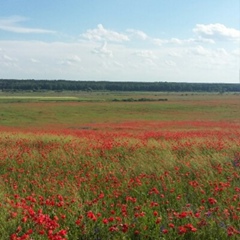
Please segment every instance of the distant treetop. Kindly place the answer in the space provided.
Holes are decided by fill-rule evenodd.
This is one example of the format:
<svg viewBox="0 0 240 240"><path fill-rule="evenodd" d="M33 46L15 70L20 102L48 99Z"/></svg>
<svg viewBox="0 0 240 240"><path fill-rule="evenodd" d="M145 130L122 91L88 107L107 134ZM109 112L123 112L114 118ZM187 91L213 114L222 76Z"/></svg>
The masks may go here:
<svg viewBox="0 0 240 240"><path fill-rule="evenodd" d="M0 79L0 90L3 91L61 91L67 90L70 91L150 91L173 92L221 92L219 93L228 92L240 92L240 84L216 83L196 83L174 82L121 82L99 81L82 81L60 80L28 80L6 79Z"/></svg>

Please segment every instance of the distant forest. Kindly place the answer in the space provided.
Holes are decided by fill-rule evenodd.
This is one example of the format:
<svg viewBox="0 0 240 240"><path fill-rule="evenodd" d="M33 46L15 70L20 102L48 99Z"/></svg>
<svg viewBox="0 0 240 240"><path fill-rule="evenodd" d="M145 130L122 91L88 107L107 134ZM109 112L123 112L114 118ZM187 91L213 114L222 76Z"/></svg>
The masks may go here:
<svg viewBox="0 0 240 240"><path fill-rule="evenodd" d="M165 82L121 82L99 81L81 81L59 80L27 80L5 79L0 79L0 91L67 91L131 91L150 91L173 92L221 92L219 93L228 92L240 92L240 84L214 83L205 83Z"/></svg>

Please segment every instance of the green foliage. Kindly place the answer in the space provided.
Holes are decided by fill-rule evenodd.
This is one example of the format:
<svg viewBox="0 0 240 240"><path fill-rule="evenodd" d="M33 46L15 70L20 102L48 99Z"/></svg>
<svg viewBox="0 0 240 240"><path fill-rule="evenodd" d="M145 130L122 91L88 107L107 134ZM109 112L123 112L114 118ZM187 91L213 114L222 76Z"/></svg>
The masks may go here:
<svg viewBox="0 0 240 240"><path fill-rule="evenodd" d="M201 83L188 83L180 82L182 83L173 82L175 83L163 82L119 82L97 81L83 81L49 80L26 80L4 79L0 79L0 90L5 91L43 91L47 90L56 91L60 92L65 90L76 91L85 91L89 92L94 91L153 91L176 92L240 92L240 86L239 84Z"/></svg>

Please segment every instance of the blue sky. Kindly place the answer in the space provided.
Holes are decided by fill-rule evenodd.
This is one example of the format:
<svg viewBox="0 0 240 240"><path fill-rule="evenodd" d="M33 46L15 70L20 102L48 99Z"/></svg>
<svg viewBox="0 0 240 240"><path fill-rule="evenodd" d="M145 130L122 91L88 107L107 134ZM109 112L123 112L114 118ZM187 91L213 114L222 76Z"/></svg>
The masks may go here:
<svg viewBox="0 0 240 240"><path fill-rule="evenodd" d="M238 0L131 0L93 0L89 1L77 0L54 0L48 1L10 0L6 1L0 0L1 5L0 12L0 78L37 79L103 80L114 81L171 81L180 82L216 82L239 83L240 36L240 4Z"/></svg>

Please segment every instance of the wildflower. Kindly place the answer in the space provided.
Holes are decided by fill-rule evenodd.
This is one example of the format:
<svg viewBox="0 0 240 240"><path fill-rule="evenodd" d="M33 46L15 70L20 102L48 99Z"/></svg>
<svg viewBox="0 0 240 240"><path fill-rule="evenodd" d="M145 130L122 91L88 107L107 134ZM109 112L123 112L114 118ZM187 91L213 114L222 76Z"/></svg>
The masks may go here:
<svg viewBox="0 0 240 240"><path fill-rule="evenodd" d="M181 195L178 195L176 199L179 200L181 199Z"/></svg>
<svg viewBox="0 0 240 240"><path fill-rule="evenodd" d="M196 232L197 230L197 228L193 227L191 229L192 232Z"/></svg>
<svg viewBox="0 0 240 240"><path fill-rule="evenodd" d="M87 214L87 216L88 218L93 220L94 221L98 220L97 219L97 218L93 212L91 211L90 210Z"/></svg>
<svg viewBox="0 0 240 240"><path fill-rule="evenodd" d="M186 233L187 231L187 229L183 226L179 226L178 229L178 234L180 234L181 235Z"/></svg>
<svg viewBox="0 0 240 240"><path fill-rule="evenodd" d="M115 220L118 222L122 222L122 218L120 217L115 217Z"/></svg>
<svg viewBox="0 0 240 240"><path fill-rule="evenodd" d="M40 235L44 235L45 233L45 231L43 230L39 230L38 233Z"/></svg>
<svg viewBox="0 0 240 240"><path fill-rule="evenodd" d="M117 226L111 226L110 228L109 226L109 231L112 232L117 232L119 229L118 230Z"/></svg>
<svg viewBox="0 0 240 240"><path fill-rule="evenodd" d="M231 236L235 234L240 234L240 231L239 231L233 227L231 226L230 225L227 229L228 236Z"/></svg>
<svg viewBox="0 0 240 240"><path fill-rule="evenodd" d="M11 215L12 218L14 218L19 214L16 212L12 212Z"/></svg>
<svg viewBox="0 0 240 240"><path fill-rule="evenodd" d="M128 225L126 224L122 224L122 232L126 233L128 230Z"/></svg>
<svg viewBox="0 0 240 240"><path fill-rule="evenodd" d="M189 223L189 224L184 225L184 227L188 229L193 232L196 232L197 230L193 225Z"/></svg>
<svg viewBox="0 0 240 240"><path fill-rule="evenodd" d="M161 223L162 219L163 218L159 217L157 218L155 223L157 224Z"/></svg>
<svg viewBox="0 0 240 240"><path fill-rule="evenodd" d="M150 196L152 194L159 194L159 193L158 189L154 187L155 188L152 188L149 192Z"/></svg>
<svg viewBox="0 0 240 240"><path fill-rule="evenodd" d="M33 232L32 228L31 230L30 228L27 232L28 235L32 234Z"/></svg>
<svg viewBox="0 0 240 240"><path fill-rule="evenodd" d="M209 198L208 201L211 205L213 205L217 203L217 200L213 198Z"/></svg>
<svg viewBox="0 0 240 240"><path fill-rule="evenodd" d="M181 218L185 218L189 215L188 214L187 212L183 212L179 214L178 217Z"/></svg>
<svg viewBox="0 0 240 240"><path fill-rule="evenodd" d="M26 222L28 218L25 216L24 216L21 221L24 223Z"/></svg>
<svg viewBox="0 0 240 240"><path fill-rule="evenodd" d="M79 219L78 218L75 222L76 225L80 225L81 224L81 220Z"/></svg>
<svg viewBox="0 0 240 240"><path fill-rule="evenodd" d="M141 211L143 212L139 212L141 213L139 214L141 217L145 216L145 212Z"/></svg>
<svg viewBox="0 0 240 240"><path fill-rule="evenodd" d="M134 232L135 235L139 235L140 233L140 231L136 230Z"/></svg>
<svg viewBox="0 0 240 240"><path fill-rule="evenodd" d="M168 230L167 229L163 229L162 232L163 234L167 234L168 232Z"/></svg>
<svg viewBox="0 0 240 240"><path fill-rule="evenodd" d="M153 214L154 216L158 216L158 212L156 211L154 211Z"/></svg>
<svg viewBox="0 0 240 240"><path fill-rule="evenodd" d="M105 218L101 221L105 224L109 223L108 222L108 219Z"/></svg>
<svg viewBox="0 0 240 240"><path fill-rule="evenodd" d="M99 199L103 199L104 197L104 193L100 193L98 197Z"/></svg>
<svg viewBox="0 0 240 240"><path fill-rule="evenodd" d="M67 230L63 229L59 231L58 234L63 236L67 235Z"/></svg>
<svg viewBox="0 0 240 240"><path fill-rule="evenodd" d="M150 204L150 208L151 207L159 206L160 205L156 202L151 202Z"/></svg>
<svg viewBox="0 0 240 240"><path fill-rule="evenodd" d="M168 225L170 228L174 228L176 226L172 223L168 223L170 224Z"/></svg>
<svg viewBox="0 0 240 240"><path fill-rule="evenodd" d="M199 218L200 217L200 213L198 212L197 212L193 215L197 218Z"/></svg>
<svg viewBox="0 0 240 240"><path fill-rule="evenodd" d="M109 222L113 222L114 221L114 217L109 217L108 220Z"/></svg>

